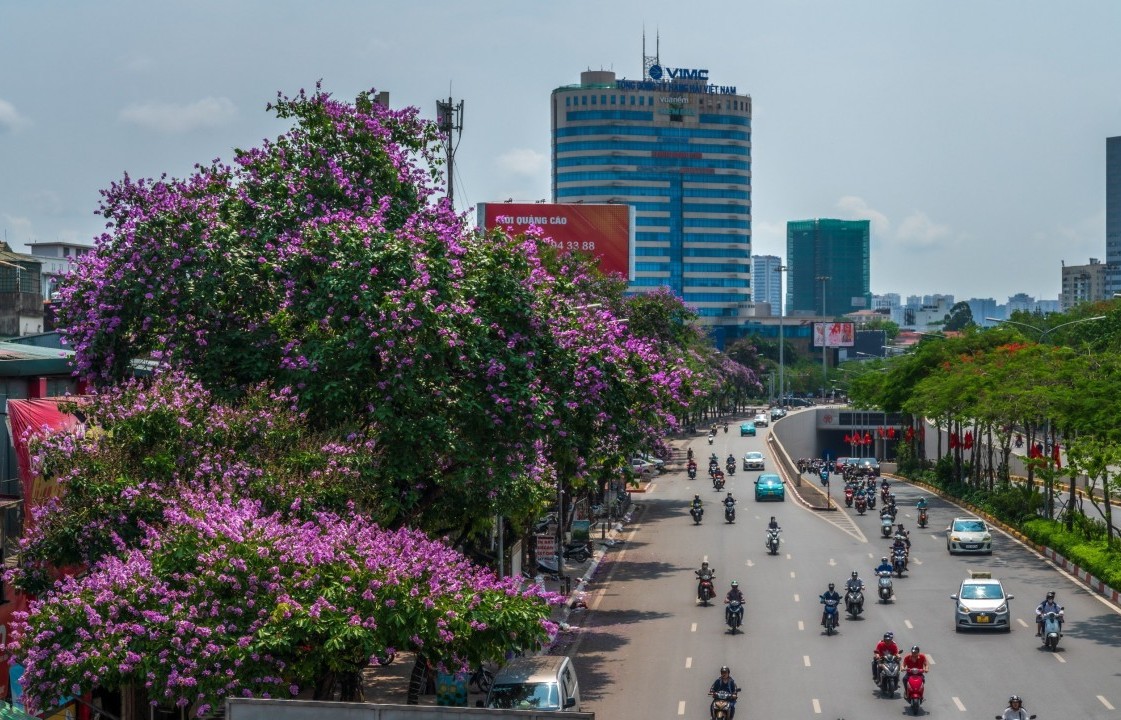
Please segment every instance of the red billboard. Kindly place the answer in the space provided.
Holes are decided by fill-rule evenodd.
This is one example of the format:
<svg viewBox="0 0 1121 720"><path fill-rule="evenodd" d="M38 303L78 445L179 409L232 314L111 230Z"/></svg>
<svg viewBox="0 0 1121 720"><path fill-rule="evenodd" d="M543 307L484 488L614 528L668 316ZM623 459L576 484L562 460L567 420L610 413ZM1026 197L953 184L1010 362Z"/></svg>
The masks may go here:
<svg viewBox="0 0 1121 720"><path fill-rule="evenodd" d="M635 224L633 207L626 204L559 204L537 203L483 203L478 206L478 225L488 230L501 227L513 235L524 234L531 227L538 227L551 244L561 248L580 251L597 258L601 271L606 274L617 273L630 280L634 279L632 247Z"/></svg>

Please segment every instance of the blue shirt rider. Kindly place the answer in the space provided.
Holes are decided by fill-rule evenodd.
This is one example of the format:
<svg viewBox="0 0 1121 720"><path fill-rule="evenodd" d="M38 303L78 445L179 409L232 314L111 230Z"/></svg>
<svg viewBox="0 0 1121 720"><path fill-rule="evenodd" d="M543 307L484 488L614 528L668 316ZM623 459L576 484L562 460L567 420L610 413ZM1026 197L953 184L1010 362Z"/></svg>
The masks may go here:
<svg viewBox="0 0 1121 720"><path fill-rule="evenodd" d="M875 573L878 575L884 572L891 574L894 569L892 564L887 557L882 557L880 565L875 568Z"/></svg>
<svg viewBox="0 0 1121 720"><path fill-rule="evenodd" d="M736 701L740 688L730 676L730 669L726 666L720 667L720 675L713 684L710 689L709 694L714 696L716 692L724 691L731 694L729 701L729 711L728 720L733 720L735 713ZM710 714L712 707L710 703ZM715 696L713 702L715 704Z"/></svg>
<svg viewBox="0 0 1121 720"><path fill-rule="evenodd" d="M925 497L920 497L916 504L916 508L919 510L925 510L928 506Z"/></svg>

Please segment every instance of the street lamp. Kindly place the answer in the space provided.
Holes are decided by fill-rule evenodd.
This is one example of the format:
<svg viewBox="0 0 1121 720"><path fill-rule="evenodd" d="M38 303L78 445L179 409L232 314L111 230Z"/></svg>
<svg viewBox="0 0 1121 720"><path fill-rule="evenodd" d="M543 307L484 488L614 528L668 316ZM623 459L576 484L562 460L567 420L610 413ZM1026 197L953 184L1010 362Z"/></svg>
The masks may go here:
<svg viewBox="0 0 1121 720"><path fill-rule="evenodd" d="M780 319L779 327L780 331L779 344L779 391L778 395L779 407L785 407L784 396L785 396L784 373L784 295L782 284L782 273L787 270L787 266L780 265L775 268L775 272L779 273L780 291L779 295L780 303L779 311Z"/></svg>
<svg viewBox="0 0 1121 720"><path fill-rule="evenodd" d="M824 324L826 319L826 284L831 278L828 276L818 276L814 279L822 284L821 289L822 317L823 328L822 339L822 361L823 373L822 398L823 404L825 401L826 386L828 382L827 375L827 354L826 349L827 335Z"/></svg>
<svg viewBox="0 0 1121 720"><path fill-rule="evenodd" d="M1071 325L1106 319L1106 316L1094 316L1066 322L1047 329L1043 329L1033 325L1017 321L1005 319L1000 319L988 317L984 318L987 321L1005 324L1009 324L1030 329L1040 333L1038 342L1042 343L1044 338L1053 331Z"/></svg>

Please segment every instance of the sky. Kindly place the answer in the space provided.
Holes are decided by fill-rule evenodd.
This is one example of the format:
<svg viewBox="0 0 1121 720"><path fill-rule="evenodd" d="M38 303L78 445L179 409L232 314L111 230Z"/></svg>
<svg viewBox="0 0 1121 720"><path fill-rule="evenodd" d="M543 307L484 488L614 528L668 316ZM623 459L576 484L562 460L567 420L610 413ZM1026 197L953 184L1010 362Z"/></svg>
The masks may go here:
<svg viewBox="0 0 1121 720"><path fill-rule="evenodd" d="M1121 3L1116 0L938 0L739 0L732 2L573 0L372 0L301 2L294 0L0 0L0 234L15 251L26 251L26 242L94 242L105 226L96 212L101 190L122 177L185 177L194 167L279 135L285 128L264 109L279 92L291 95L322 80L324 89L345 100L369 89L389 91L392 107L411 105L433 118L437 100L451 95L465 104L455 181L457 207L465 212L481 201L550 199L550 92L590 69L613 69L620 78L641 79L643 38L667 66L708 69L710 81L752 95L752 253L785 256L785 222L813 218L871 219L871 292L1005 299L1020 291L1044 300L1058 297L1061 261L1075 266L1105 256L1105 140L1121 134Z"/></svg>

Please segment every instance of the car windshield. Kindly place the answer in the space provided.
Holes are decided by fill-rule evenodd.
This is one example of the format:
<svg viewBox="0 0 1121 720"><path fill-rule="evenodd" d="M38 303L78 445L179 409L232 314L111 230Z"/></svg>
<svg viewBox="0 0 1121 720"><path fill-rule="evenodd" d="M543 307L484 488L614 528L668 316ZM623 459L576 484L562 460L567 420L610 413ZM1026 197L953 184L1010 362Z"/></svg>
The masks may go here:
<svg viewBox="0 0 1121 720"><path fill-rule="evenodd" d="M975 520L960 520L954 522L953 529L954 532L985 532L985 527L983 521Z"/></svg>
<svg viewBox="0 0 1121 720"><path fill-rule="evenodd" d="M749 459L761 459L763 456L761 452L754 451L752 452L748 452L745 456Z"/></svg>
<svg viewBox="0 0 1121 720"><path fill-rule="evenodd" d="M1001 586L996 584L981 584L977 585L964 585L961 589L960 598L964 600L995 600L1004 598L1004 594Z"/></svg>
<svg viewBox="0 0 1121 720"><path fill-rule="evenodd" d="M776 486L780 484L780 479L774 476L761 476L758 481L759 484L765 486Z"/></svg>
<svg viewBox="0 0 1121 720"><path fill-rule="evenodd" d="M489 705L493 708L504 709L559 709L557 685L553 683L520 683L508 685L496 685L492 688Z"/></svg>

